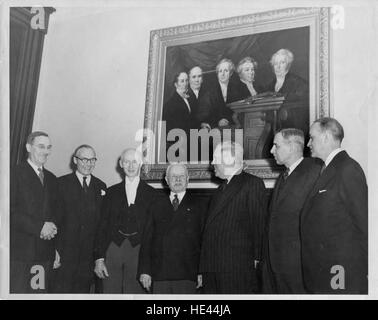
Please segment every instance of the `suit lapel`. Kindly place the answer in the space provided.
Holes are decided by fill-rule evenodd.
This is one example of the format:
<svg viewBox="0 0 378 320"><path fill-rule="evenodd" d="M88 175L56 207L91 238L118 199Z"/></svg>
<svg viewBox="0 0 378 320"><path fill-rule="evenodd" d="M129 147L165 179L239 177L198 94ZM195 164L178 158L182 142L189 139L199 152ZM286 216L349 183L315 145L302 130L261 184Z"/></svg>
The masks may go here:
<svg viewBox="0 0 378 320"><path fill-rule="evenodd" d="M283 177L283 171L279 176L278 178L274 189L273 192L270 204L270 208L271 210L277 205L279 192L280 187L283 182L284 184Z"/></svg>
<svg viewBox="0 0 378 320"><path fill-rule="evenodd" d="M311 192L307 198L305 205L303 209L304 214L309 211L307 210L310 204L311 205L313 199L319 192L321 190L327 185L330 180L334 179L334 178L337 173L337 168L340 162L341 162L347 157L349 157L345 151L342 151L336 155L329 164L324 171L319 177L316 182Z"/></svg>
<svg viewBox="0 0 378 320"><path fill-rule="evenodd" d="M208 218L208 223L211 223L215 217L219 214L224 206L228 204L230 199L239 191L244 179L245 173L243 172L239 174L234 176L233 176L231 180L226 187L226 188L218 198L217 196L217 203L213 204L211 204L211 206ZM217 190L218 193L221 190Z"/></svg>
<svg viewBox="0 0 378 320"><path fill-rule="evenodd" d="M293 187L297 181L296 176L300 175L302 172L304 167L305 159L303 159L300 163L287 178L278 195L278 197L276 200L276 204L279 205L282 200L286 198L286 196L289 191L289 190L293 190Z"/></svg>

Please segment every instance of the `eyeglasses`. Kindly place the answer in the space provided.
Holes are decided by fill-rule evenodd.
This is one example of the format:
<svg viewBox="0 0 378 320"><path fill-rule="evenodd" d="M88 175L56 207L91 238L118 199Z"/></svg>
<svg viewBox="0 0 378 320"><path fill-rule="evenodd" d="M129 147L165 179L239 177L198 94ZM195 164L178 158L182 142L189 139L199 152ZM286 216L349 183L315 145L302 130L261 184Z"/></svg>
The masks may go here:
<svg viewBox="0 0 378 320"><path fill-rule="evenodd" d="M97 158L90 158L92 159L84 158L80 158L76 156L74 157L79 160L80 160L85 164L95 164L97 160Z"/></svg>

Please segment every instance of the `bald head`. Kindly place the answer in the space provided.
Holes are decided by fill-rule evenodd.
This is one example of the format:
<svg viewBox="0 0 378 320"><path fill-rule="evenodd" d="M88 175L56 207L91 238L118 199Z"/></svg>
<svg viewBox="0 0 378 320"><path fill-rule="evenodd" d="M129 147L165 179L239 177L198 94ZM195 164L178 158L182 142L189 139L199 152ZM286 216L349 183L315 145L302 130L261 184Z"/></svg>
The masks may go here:
<svg viewBox="0 0 378 320"><path fill-rule="evenodd" d="M138 176L139 176L141 167L143 163L143 158L141 153L135 149L133 148L128 148L123 151L120 157L119 164L122 169L123 169L126 176L132 179Z"/></svg>

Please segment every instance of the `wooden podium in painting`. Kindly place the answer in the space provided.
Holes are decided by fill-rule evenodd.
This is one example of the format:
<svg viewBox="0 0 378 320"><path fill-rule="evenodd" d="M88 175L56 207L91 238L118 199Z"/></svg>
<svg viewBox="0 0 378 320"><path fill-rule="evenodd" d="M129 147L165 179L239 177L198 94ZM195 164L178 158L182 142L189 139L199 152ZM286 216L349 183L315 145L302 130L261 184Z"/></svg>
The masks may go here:
<svg viewBox="0 0 378 320"><path fill-rule="evenodd" d="M267 96L247 99L227 104L227 106L235 112L243 130L243 139L245 159L261 159L266 158L269 151L272 138L278 127L278 111L281 107L284 101L284 96L275 96Z"/></svg>

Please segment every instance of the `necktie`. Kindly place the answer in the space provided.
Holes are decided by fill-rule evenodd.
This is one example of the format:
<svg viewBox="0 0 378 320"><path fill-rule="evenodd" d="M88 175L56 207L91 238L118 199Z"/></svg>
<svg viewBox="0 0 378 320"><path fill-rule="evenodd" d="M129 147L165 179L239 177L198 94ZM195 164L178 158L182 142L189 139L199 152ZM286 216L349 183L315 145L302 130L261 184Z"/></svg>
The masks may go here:
<svg viewBox="0 0 378 320"><path fill-rule="evenodd" d="M38 168L39 175L38 173L38 175L42 185L44 185L44 174L42 168Z"/></svg>
<svg viewBox="0 0 378 320"><path fill-rule="evenodd" d="M284 181L286 181L289 175L289 170L290 172L289 168L286 168L285 172L283 173L283 177Z"/></svg>
<svg viewBox="0 0 378 320"><path fill-rule="evenodd" d="M227 180L225 180L220 184L219 189L220 191L224 191L226 188L227 184Z"/></svg>
<svg viewBox="0 0 378 320"><path fill-rule="evenodd" d="M174 210L174 211L178 211L177 210L179 206L179 200L177 194L175 194L174 197L173 201L172 199L172 203Z"/></svg>
<svg viewBox="0 0 378 320"><path fill-rule="evenodd" d="M83 188L84 192L87 192L88 190L88 186L86 181L87 177L85 175L83 178Z"/></svg>

